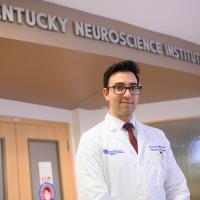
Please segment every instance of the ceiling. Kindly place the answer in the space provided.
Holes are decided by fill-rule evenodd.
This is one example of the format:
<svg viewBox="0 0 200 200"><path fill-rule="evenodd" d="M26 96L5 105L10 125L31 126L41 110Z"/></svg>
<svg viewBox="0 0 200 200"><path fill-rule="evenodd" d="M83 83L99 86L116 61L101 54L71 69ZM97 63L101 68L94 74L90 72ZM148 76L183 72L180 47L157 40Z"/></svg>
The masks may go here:
<svg viewBox="0 0 200 200"><path fill-rule="evenodd" d="M89 0L75 0L77 1L69 0L45 0L45 1L80 10L93 14L117 20L128 23L135 26L157 32L180 38L200 45L200 14L199 10L200 6L200 0L169 0L165 1L155 0L139 0L141 1L133 0L118 0L116 4L116 0L100 0L102 1L96 0L91 1Z"/></svg>
<svg viewBox="0 0 200 200"><path fill-rule="evenodd" d="M106 104L102 96L102 76L106 68L113 63L119 61L119 59L111 57L104 56L70 50L25 42L0 38L1 49L0 82L0 98L32 103L68 109L80 108L91 109L97 109L106 106ZM198 97L200 96L200 77L199 75L152 66L149 65L139 64L141 69L141 77L143 89L141 96L140 103L146 103L187 98Z"/></svg>

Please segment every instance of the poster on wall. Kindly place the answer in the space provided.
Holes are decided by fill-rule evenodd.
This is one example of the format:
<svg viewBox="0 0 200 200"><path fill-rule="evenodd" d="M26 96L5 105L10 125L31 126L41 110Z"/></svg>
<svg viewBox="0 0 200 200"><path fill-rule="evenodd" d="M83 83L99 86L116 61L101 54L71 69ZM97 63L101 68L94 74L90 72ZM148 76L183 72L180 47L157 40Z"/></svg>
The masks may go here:
<svg viewBox="0 0 200 200"><path fill-rule="evenodd" d="M48 182L52 184L53 184L52 168L52 163L50 162L40 162L38 163L39 167L39 172L40 180L40 184L41 186L44 182Z"/></svg>
<svg viewBox="0 0 200 200"><path fill-rule="evenodd" d="M40 183L40 187L39 192L40 200L55 200L55 191L53 183L52 167L52 163L50 162L40 162L38 163L39 171Z"/></svg>
<svg viewBox="0 0 200 200"><path fill-rule="evenodd" d="M44 182L40 187L39 196L40 194L40 200L55 200L55 190L53 184L46 182Z"/></svg>

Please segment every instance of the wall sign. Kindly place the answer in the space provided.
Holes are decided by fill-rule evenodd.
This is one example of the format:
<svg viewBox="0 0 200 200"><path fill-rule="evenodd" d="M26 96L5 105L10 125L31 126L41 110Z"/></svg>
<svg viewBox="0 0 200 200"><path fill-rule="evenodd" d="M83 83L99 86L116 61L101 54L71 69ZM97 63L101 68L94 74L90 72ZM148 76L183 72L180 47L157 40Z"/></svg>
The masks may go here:
<svg viewBox="0 0 200 200"><path fill-rule="evenodd" d="M160 42L153 40L144 38L133 33L127 33L118 31L114 29L108 29L104 27L99 26L81 22L75 20L74 25L74 34L77 36L83 37L85 38L92 39L109 43L117 45L123 46L153 53L157 54L161 54L167 56L179 59L185 61L197 64L200 64L200 55L199 53L184 49L176 46L172 44L161 44Z"/></svg>
<svg viewBox="0 0 200 200"><path fill-rule="evenodd" d="M59 17L61 16L56 16L48 14L41 12L37 12L33 10L26 9L21 7L2 4L0 8L0 20L7 22L11 22L12 23L16 22L18 24L24 24L24 23L29 26L37 26L42 29L47 30L58 32L62 32L62 33L66 32L67 18Z"/></svg>
<svg viewBox="0 0 200 200"><path fill-rule="evenodd" d="M73 32L75 36L96 40L102 42L113 44L135 49L152 53L166 56L182 60L188 62L196 64L200 64L200 53L182 48L179 47L173 44L163 44L157 41L150 39L145 38L140 36L133 33L127 33L113 29L109 29L104 27L87 23L77 21L73 21ZM36 26L43 30L47 30L56 32L65 33L67 28L68 19L63 17L57 16L52 15L41 12L37 12L33 10L26 9L21 7L3 4L0 7L0 21L20 24L24 24L32 27Z"/></svg>

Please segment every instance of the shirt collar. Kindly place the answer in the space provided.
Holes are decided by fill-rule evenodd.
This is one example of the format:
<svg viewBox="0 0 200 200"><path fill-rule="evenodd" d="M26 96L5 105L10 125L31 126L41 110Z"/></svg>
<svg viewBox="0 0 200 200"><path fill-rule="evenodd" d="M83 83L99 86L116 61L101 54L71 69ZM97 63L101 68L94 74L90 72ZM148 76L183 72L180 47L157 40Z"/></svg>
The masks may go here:
<svg viewBox="0 0 200 200"><path fill-rule="evenodd" d="M125 123L124 121L117 118L113 116L109 113L108 112L105 118L105 120L109 129L112 130L121 130L123 126ZM133 116L129 122L133 124L134 127L136 127L136 120L134 116Z"/></svg>

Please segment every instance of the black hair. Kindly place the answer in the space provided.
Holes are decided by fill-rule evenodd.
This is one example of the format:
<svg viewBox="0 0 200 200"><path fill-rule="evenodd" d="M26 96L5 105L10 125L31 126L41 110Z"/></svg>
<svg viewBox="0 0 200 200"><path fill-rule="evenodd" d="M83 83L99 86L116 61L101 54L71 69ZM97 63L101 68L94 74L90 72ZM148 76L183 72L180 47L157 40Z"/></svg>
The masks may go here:
<svg viewBox="0 0 200 200"><path fill-rule="evenodd" d="M134 62L130 60L127 60L117 63L114 64L109 67L105 72L103 78L103 84L104 88L108 88L108 83L110 78L114 73L119 72L131 72L135 75L137 80L137 84L139 84L139 76L140 70L137 64Z"/></svg>

